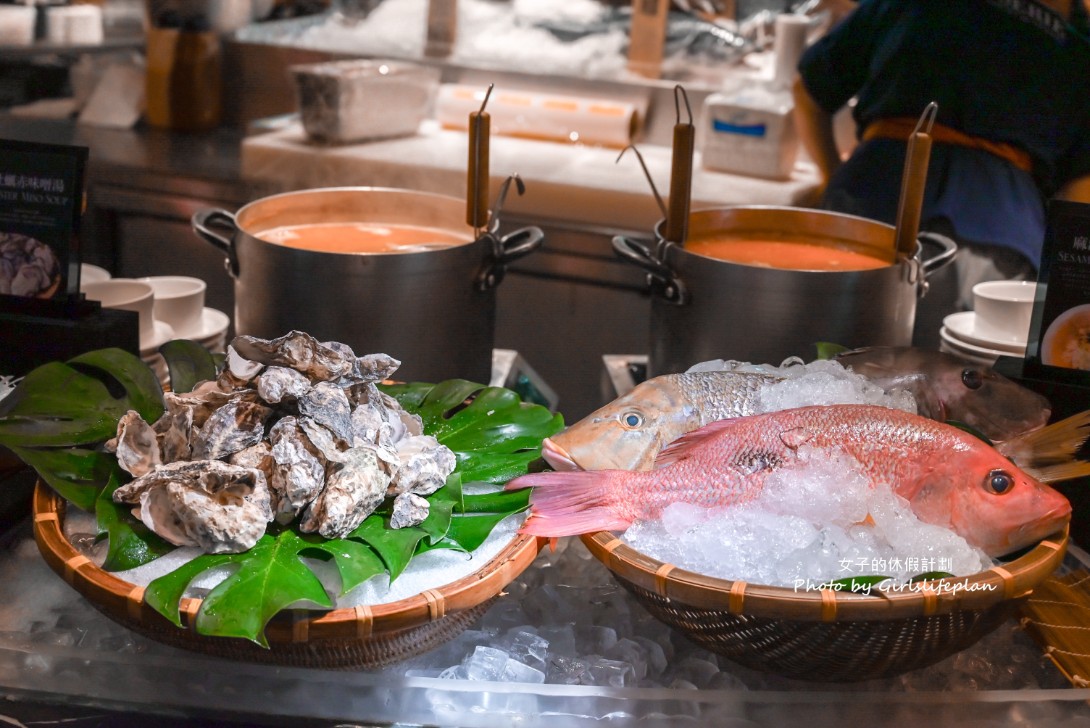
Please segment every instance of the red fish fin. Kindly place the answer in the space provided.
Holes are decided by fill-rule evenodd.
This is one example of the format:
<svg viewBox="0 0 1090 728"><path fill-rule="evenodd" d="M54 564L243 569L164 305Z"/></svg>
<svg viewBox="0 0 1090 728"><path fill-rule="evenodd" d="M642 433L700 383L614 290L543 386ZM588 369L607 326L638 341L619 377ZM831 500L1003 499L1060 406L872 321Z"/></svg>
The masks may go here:
<svg viewBox="0 0 1090 728"><path fill-rule="evenodd" d="M688 457L693 449L708 439L714 437L724 430L732 426L737 422L739 418L730 418L715 421L698 429L680 436L661 451L653 463L652 469L659 469L673 464Z"/></svg>
<svg viewBox="0 0 1090 728"><path fill-rule="evenodd" d="M1076 454L1090 436L1090 409L1050 425L1028 432L1006 441L994 444L997 450L1021 468L1044 482L1048 482L1079 477L1083 474L1078 466L1086 464L1076 459ZM1057 466L1070 465L1067 469Z"/></svg>
<svg viewBox="0 0 1090 728"><path fill-rule="evenodd" d="M531 514L520 530L524 533L548 538L577 535L602 530L618 530L627 528L632 521L616 514L612 507L610 480L616 471L559 471L524 475L512 481L507 487L534 487L530 497Z"/></svg>

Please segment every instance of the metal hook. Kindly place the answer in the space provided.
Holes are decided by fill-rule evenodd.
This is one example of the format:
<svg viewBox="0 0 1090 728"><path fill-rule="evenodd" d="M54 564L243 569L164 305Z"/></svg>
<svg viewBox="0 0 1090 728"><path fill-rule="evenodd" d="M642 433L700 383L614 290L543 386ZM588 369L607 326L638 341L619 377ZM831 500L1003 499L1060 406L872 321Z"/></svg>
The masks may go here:
<svg viewBox="0 0 1090 728"><path fill-rule="evenodd" d="M676 123L681 123L681 112L679 95L684 101L688 118L687 124L693 124L693 116L687 95L684 88L679 84L674 87L675 110L676 116Z"/></svg>
<svg viewBox="0 0 1090 728"><path fill-rule="evenodd" d="M913 135L919 133L926 122L926 128L923 133L930 134L936 119L938 110L937 102L931 101L925 108L920 117L914 130Z"/></svg>
<svg viewBox="0 0 1090 728"><path fill-rule="evenodd" d="M516 191L519 196L523 195L525 191L525 183L518 174L513 174L505 179L502 185L493 207L490 217L488 232L494 235L498 232L500 213L503 207L512 182L514 182L516 187Z"/></svg>
<svg viewBox="0 0 1090 728"><path fill-rule="evenodd" d="M640 152L635 146L630 144L623 149L618 156L615 163L619 163L624 154L630 149L635 153L653 194L655 200L664 218L667 216L667 208L656 187L646 164Z"/></svg>
<svg viewBox="0 0 1090 728"><path fill-rule="evenodd" d="M494 87L494 83L490 83L485 94L480 107L479 113L484 113L489 99Z"/></svg>

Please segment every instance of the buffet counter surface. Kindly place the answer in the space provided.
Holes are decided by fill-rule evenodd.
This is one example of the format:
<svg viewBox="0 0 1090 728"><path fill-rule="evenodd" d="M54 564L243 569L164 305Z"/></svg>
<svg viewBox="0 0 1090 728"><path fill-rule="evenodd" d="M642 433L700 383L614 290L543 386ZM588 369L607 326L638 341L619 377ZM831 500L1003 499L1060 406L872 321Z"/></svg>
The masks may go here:
<svg viewBox="0 0 1090 728"><path fill-rule="evenodd" d="M490 168L493 197L504 178L517 173L526 183L526 193L521 198L509 197L504 209L531 220L554 220L567 223L649 231L663 217L635 154L613 148L535 140L493 135L490 145ZM286 128L245 138L241 148L241 169L244 179L263 183L276 182L298 188L349 185L398 187L462 197L466 194L467 135L463 131L447 130L431 120L423 122L415 136L330 147L310 141L299 123L290 123ZM695 209L733 205L804 205L814 199L819 182L815 165L800 159L789 179L777 180L721 173L702 168L699 150L694 159L691 207ZM671 149L657 145L637 145L655 185L665 201L670 189Z"/></svg>

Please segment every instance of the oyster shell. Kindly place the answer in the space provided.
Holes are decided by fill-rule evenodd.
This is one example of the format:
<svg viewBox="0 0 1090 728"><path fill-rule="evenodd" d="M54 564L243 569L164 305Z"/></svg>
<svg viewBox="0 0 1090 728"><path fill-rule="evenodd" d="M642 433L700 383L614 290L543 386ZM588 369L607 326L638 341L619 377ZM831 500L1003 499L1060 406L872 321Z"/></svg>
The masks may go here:
<svg viewBox="0 0 1090 728"><path fill-rule="evenodd" d="M423 496L433 493L444 485L448 476L453 472L457 464L456 457L451 450L437 441L434 437L426 435L418 435L397 442L397 453L400 460L400 465L389 487L388 495L399 495L405 493L412 493Z"/></svg>
<svg viewBox="0 0 1090 728"><path fill-rule="evenodd" d="M343 462L344 458L343 450L338 444L337 440L331 431L309 417L299 417L297 421L299 426L305 434L310 443L326 461Z"/></svg>
<svg viewBox="0 0 1090 728"><path fill-rule="evenodd" d="M193 408L178 406L171 408L169 404L165 412L153 425L157 438L163 462L167 463L191 459L191 441L193 426Z"/></svg>
<svg viewBox="0 0 1090 728"><path fill-rule="evenodd" d="M299 331L292 331L281 337L270 340L241 335L234 338L230 345L243 357L263 364L289 367L306 375L315 381L331 381L352 373L356 358L349 348L346 353L339 347L335 349L320 343L309 334Z"/></svg>
<svg viewBox="0 0 1090 728"><path fill-rule="evenodd" d="M325 465L317 456L295 417L287 416L276 423L269 432L272 454L277 466L279 477L270 483L275 490L272 495L276 521L287 523L320 494L325 484Z"/></svg>
<svg viewBox="0 0 1090 728"><path fill-rule="evenodd" d="M264 435L264 423L272 411L263 405L242 400L233 400L215 410L194 436L192 442L192 454L195 459L205 460L221 459L260 442Z"/></svg>
<svg viewBox="0 0 1090 728"><path fill-rule="evenodd" d="M286 400L296 400L308 391L311 386L311 381L303 374L290 368L278 366L268 366L257 378L255 384L258 395L264 401L274 405Z"/></svg>
<svg viewBox="0 0 1090 728"><path fill-rule="evenodd" d="M426 520L430 510L430 502L421 496L411 493L403 493L394 499L390 521L390 527L397 529L416 526Z"/></svg>
<svg viewBox="0 0 1090 728"><path fill-rule="evenodd" d="M113 493L113 499L118 503L138 504L133 514L160 536L177 546L195 546L208 553L237 553L250 549L265 532L267 522L272 518L270 496L264 474L259 470L232 465L218 461L184 461L163 465L119 488Z"/></svg>
<svg viewBox="0 0 1090 728"><path fill-rule="evenodd" d="M300 527L303 532L317 532L328 539L344 537L363 522L384 500L390 478L375 452L370 447L356 447L346 450L344 462L332 463L328 465L325 488L308 508Z"/></svg>
<svg viewBox="0 0 1090 728"><path fill-rule="evenodd" d="M220 388L228 391L248 386L262 371L265 367L263 364L246 359L237 353L232 346L228 345L225 358L225 365L216 382Z"/></svg>
<svg viewBox="0 0 1090 728"><path fill-rule="evenodd" d="M347 447L353 443L352 409L347 396L342 388L330 382L321 382L316 384L300 397L298 403L300 415L311 419L327 428Z"/></svg>
<svg viewBox="0 0 1090 728"><path fill-rule="evenodd" d="M118 463L126 472L138 477L151 471L162 463L160 448L155 430L134 410L130 410L118 421L117 436L106 443L106 449L115 453Z"/></svg>

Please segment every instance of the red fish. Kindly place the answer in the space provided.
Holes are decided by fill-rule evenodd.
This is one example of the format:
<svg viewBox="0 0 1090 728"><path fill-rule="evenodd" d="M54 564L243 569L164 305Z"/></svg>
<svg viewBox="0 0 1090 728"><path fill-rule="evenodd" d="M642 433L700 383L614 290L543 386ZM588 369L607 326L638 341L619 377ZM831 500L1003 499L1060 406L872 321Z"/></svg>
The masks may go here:
<svg viewBox="0 0 1090 728"><path fill-rule="evenodd" d="M797 463L802 446L838 451L853 457L873 483L885 482L909 503L921 521L948 527L993 557L1030 545L1060 528L1071 515L1070 503L1060 493L1030 477L982 440L953 426L894 409L865 405L833 405L801 408L717 421L678 439L660 454L651 471L614 470L534 473L514 479L507 489L533 487L530 516L522 531L539 536L557 537L603 530L622 530L638 519L656 518L670 503L687 502L709 507L744 503L757 495L770 472Z"/></svg>

